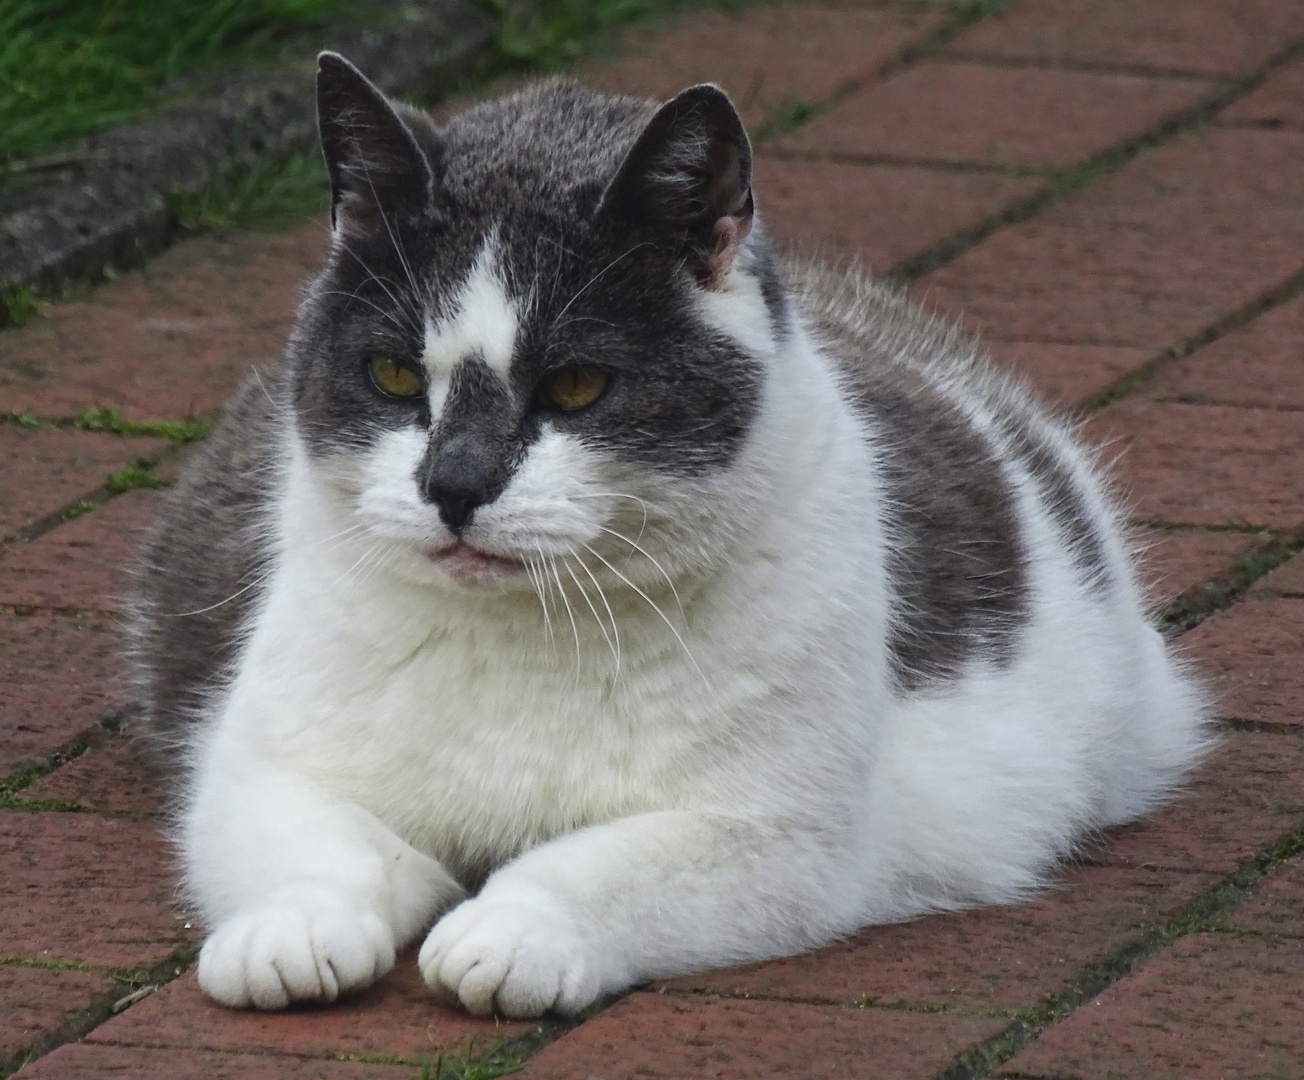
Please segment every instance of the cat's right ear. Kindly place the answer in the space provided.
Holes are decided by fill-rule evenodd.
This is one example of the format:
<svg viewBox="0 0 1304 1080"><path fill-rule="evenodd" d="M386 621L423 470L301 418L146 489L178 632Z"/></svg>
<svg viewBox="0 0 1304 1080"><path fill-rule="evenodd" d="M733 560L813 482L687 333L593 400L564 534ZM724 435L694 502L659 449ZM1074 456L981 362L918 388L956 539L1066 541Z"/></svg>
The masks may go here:
<svg viewBox="0 0 1304 1080"><path fill-rule="evenodd" d="M726 93L711 83L688 88L661 107L649 121L602 197L602 211L653 229L666 231L685 241L689 265L704 286L715 287L728 271L751 226L754 211L751 190L751 149L743 124Z"/></svg>
<svg viewBox="0 0 1304 1080"><path fill-rule="evenodd" d="M433 202L442 163L434 123L414 110L395 105L346 58L330 51L318 55L317 112L320 140L332 187L332 224L339 230L367 234L376 230L388 216L405 211L420 211ZM424 124L423 139L419 141L409 122Z"/></svg>

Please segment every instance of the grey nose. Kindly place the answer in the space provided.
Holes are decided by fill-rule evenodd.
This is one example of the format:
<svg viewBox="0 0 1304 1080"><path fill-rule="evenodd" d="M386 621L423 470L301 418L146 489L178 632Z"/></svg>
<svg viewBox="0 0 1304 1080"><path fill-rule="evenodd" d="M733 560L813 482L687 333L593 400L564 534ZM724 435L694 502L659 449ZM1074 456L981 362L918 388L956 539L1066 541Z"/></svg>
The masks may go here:
<svg viewBox="0 0 1304 1080"><path fill-rule="evenodd" d="M488 454L471 440L456 440L429 457L421 486L423 497L437 507L441 521L455 534L459 534L469 525L475 510L495 498L493 468Z"/></svg>

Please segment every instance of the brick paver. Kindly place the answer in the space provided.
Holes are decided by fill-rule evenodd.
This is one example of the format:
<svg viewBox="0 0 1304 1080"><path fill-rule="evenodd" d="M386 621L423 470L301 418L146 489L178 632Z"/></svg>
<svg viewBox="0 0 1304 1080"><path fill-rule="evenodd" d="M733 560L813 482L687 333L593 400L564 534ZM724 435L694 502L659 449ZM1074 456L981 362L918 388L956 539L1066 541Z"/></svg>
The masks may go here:
<svg viewBox="0 0 1304 1080"><path fill-rule="evenodd" d="M1264 577L1255 585L1254 592L1261 595L1272 595L1304 598L1304 556L1296 555Z"/></svg>
<svg viewBox="0 0 1304 1080"><path fill-rule="evenodd" d="M713 1080L740 1080L760 1076L799 1076L813 1080L862 1078L868 1061L878 1075L909 1080L928 1078L958 1052L1007 1026L1000 1020L872 1010L854 1010L793 1003L769 1003L636 993L533 1058L519 1075L522 1080L620 1080L635 1076L652 1080L709 1077Z"/></svg>
<svg viewBox="0 0 1304 1080"><path fill-rule="evenodd" d="M412 1067L282 1056L273 1057L170 1049L128 1048L96 1045L74 1044L64 1046L20 1071L21 1080L101 1080L105 1077L119 1076L133 1080L415 1080L417 1073Z"/></svg>
<svg viewBox="0 0 1304 1080"><path fill-rule="evenodd" d="M79 970L54 970L34 967L0 966L0 1001L5 1002L0 1014L0 1062L24 1049L40 1034L59 1027L70 1016L89 1007L96 999L123 985L105 973Z"/></svg>
<svg viewBox="0 0 1304 1080"><path fill-rule="evenodd" d="M1297 129L1304 128L1304 59L1296 59L1269 75L1258 88L1230 106L1219 118L1225 123L1240 123L1273 128L1291 127Z"/></svg>
<svg viewBox="0 0 1304 1080"><path fill-rule="evenodd" d="M1300 354L1300 341L1304 339L1304 295L1303 293L1163 371L1139 393L1142 397L1196 404L1210 404L1273 408L1304 409L1304 367Z"/></svg>
<svg viewBox="0 0 1304 1080"><path fill-rule="evenodd" d="M1141 575L1157 607L1182 594L1184 612L1210 615L1177 641L1216 697L1222 740L1175 802L1087 847L1028 903L878 926L806 956L681 978L626 996L534 1055L520 1076L546 1078L934 1077L968 1052L979 1076L1078 1080L1304 1076L1304 864L1299 853L1304 806L1304 553L1252 583L1245 577L1264 553L1304 539L1304 60L1304 6L1297 0L1018 0L965 26L955 7L875 2L795 3L672 13L630 31L579 73L595 86L663 96L703 79L728 87L757 134L756 202L776 240L793 250L915 273L914 296L982 331L995 358L1069 410L1108 400L1083 429L1111 460L1146 554ZM534 1028L474 1019L429 1000L409 954L380 985L333 1007L267 1015L228 1012L207 1000L174 952L199 940L177 900L174 866L159 829L162 800L139 732L112 733L130 711L118 648L125 565L161 494L134 490L58 521L123 465L164 455L163 476L183 457L167 441L55 427L99 404L139 419L211 415L249 367L275 362L302 286L324 252L324 224L316 220L282 232L192 236L150 264L0 336L0 411L42 418L0 427L0 1003L0 1059L93 1029L24 1067L19 1077L411 1078L439 1051L474 1054ZM120 976L164 963L160 989L137 1000ZM1190 110L1210 101L1220 105L1198 124ZM54 769L58 749L87 749Z"/></svg>
<svg viewBox="0 0 1304 1080"><path fill-rule="evenodd" d="M1299 648L1304 640L1304 599L1293 597L1274 598L1264 595L1245 600L1197 627L1186 640L1192 655L1198 658L1215 695L1219 714L1231 718L1294 725L1304 730L1304 663L1300 662Z"/></svg>
<svg viewBox="0 0 1304 1080"><path fill-rule="evenodd" d="M1251 533L1203 529L1173 530L1146 529L1135 531L1135 543L1141 549L1140 579L1157 602L1166 601L1210 581L1222 578L1232 570L1238 557L1262 548L1264 543L1263 538Z"/></svg>
<svg viewBox="0 0 1304 1080"><path fill-rule="evenodd" d="M1088 435L1120 455L1115 473L1135 513L1144 519L1209 525L1246 524L1294 530L1304 524L1304 425L1298 412L1123 400L1110 406L1087 425Z"/></svg>
<svg viewBox="0 0 1304 1080"><path fill-rule="evenodd" d="M1229 912L1226 921L1232 926L1274 936L1304 938L1304 856L1297 856L1278 867L1256 886L1250 898Z"/></svg>
<svg viewBox="0 0 1304 1080"><path fill-rule="evenodd" d="M958 172L910 166L856 165L835 162L780 159L761 156L756 163L758 205L779 242L809 255L841 261L858 260L874 272L882 272L1041 188L1040 182L983 172ZM821 191L821 201L811 202L811 191Z"/></svg>
<svg viewBox="0 0 1304 1080"><path fill-rule="evenodd" d="M153 774L150 756L153 748L142 733L130 729L123 734L104 738L82 755L70 761L52 773L22 790L22 797L29 800L52 800L75 805L84 810L143 816L160 815L166 808L165 785Z"/></svg>
<svg viewBox="0 0 1304 1080"><path fill-rule="evenodd" d="M1147 0L1057 0L1053 3L1030 2L1010 5L1008 10L976 26L953 47L954 53L1066 65L1123 66L1152 71L1177 71L1226 76L1238 75L1267 61L1295 36L1304 34L1304 11L1292 0Z"/></svg>
<svg viewBox="0 0 1304 1080"><path fill-rule="evenodd" d="M129 438L89 432L51 429L30 430L16 425L0 427L0 466L6 481L0 492L0 538L7 536L99 490L111 473L142 458L158 454L168 445L163 439Z"/></svg>
<svg viewBox="0 0 1304 1080"><path fill-rule="evenodd" d="M1298 272L1304 240L1304 217L1297 212L1304 198L1304 179L1296 165L1304 156L1304 133L1222 128L1184 136L1132 162L1026 222L1002 231L925 280L931 302L959 309L992 338L1136 346L1156 351L1180 343Z"/></svg>
<svg viewBox="0 0 1304 1080"><path fill-rule="evenodd" d="M1224 733L1204 764L1193 773L1185 793L1170 805L1137 822L1118 829L1087 854L1094 860L1112 866L1228 874L1281 836L1297 828L1304 817L1304 742L1295 735L1237 731Z"/></svg>
<svg viewBox="0 0 1304 1080"><path fill-rule="evenodd" d="M793 101L819 103L845 87L872 81L881 67L908 46L919 43L945 20L941 12L908 7L856 10L853 4L841 9L817 6L779 5L738 14L715 11L698 12L677 20L667 31L633 33L625 39L619 60L583 66L577 74L588 84L613 92L666 98L695 83L714 82L726 89L739 104L746 123L753 126L768 121L778 108Z"/></svg>
<svg viewBox="0 0 1304 1080"><path fill-rule="evenodd" d="M1181 941L1070 1017L1008 1063L997 1075L1023 1078L1072 1076L1084 1080L1110 1080L1114 1077L1143 1077L1147 1080L1232 1080L1299 1076L1304 1070L1304 1007L1298 989L1304 982L1304 940L1195 934Z"/></svg>
<svg viewBox="0 0 1304 1080"><path fill-rule="evenodd" d="M71 619L38 614L20 617L0 615L0 774L6 776L37 758L53 752L102 719L121 709L127 701L117 678L120 667L120 641L111 623L101 619Z"/></svg>
<svg viewBox="0 0 1304 1080"><path fill-rule="evenodd" d="M1134 940L1216 880L1213 875L1081 865L1064 873L1044 895L1024 905L932 916L897 925L867 928L847 941L817 952L738 969L705 973L670 981L668 987L754 997L811 1000L843 1005L869 1001L877 1004L978 1009L1034 1007L1067 989L1082 968Z"/></svg>
<svg viewBox="0 0 1304 1080"><path fill-rule="evenodd" d="M412 953L402 957L393 972L379 984L347 999L332 1009L301 1009L282 1015L234 1011L218 1005L201 992L193 973L173 982L127 1012L96 1029L86 1041L108 1045L170 1047L256 1053L277 1052L319 1057L396 1056L413 1060L432 1057L440 1052L473 1053L489 1049L497 1040L521 1037L534 1029L529 1023L473 1018L463 1011L431 1002Z"/></svg>
<svg viewBox="0 0 1304 1080"><path fill-rule="evenodd" d="M94 291L84 300L55 306L49 316L0 335L0 412L28 412L45 417L76 417L91 406L117 406L132 419L180 418L214 411L253 364L272 362L281 352L305 276L321 263L327 238L323 223L311 223L286 233L206 236L177 245L153 263Z"/></svg>
<svg viewBox="0 0 1304 1080"><path fill-rule="evenodd" d="M174 909L175 867L154 822L80 814L34 813L0 810L0 863L6 870L0 881L0 955L46 961L73 961L100 967L141 968L155 965L198 936L181 913Z"/></svg>
<svg viewBox="0 0 1304 1080"><path fill-rule="evenodd" d="M781 149L821 154L859 155L971 165L1067 167L1150 127L1164 117L1209 97L1213 87L1205 81L1188 79L1149 79L1132 76L955 62L918 64L864 93L855 94L778 144Z"/></svg>
<svg viewBox="0 0 1304 1080"><path fill-rule="evenodd" d="M128 568L146 530L156 513L160 495L157 489L137 489L107 500L102 506L26 544L16 546L0 564L0 604L52 609L104 611L121 611L129 585Z"/></svg>

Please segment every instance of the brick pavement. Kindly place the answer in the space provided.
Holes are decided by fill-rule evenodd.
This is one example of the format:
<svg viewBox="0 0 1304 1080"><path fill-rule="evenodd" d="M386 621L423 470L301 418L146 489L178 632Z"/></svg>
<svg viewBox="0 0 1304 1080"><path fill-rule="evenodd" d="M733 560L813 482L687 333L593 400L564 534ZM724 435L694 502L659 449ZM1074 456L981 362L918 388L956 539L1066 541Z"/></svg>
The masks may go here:
<svg viewBox="0 0 1304 1080"><path fill-rule="evenodd" d="M1304 224L1304 4L1290 0L1016 0L987 16L950 6L843 1L684 14L627 34L622 52L581 72L598 86L663 95L707 77L731 89L758 138L757 203L782 241L899 275L920 299L983 330L995 354L1057 401L1091 411L1087 434L1110 444L1161 606L1218 692L1223 743L1180 800L1151 818L1102 839L1033 902L872 929L812 955L676 980L635 992L573 1029L474 1020L428 1001L408 961L379 986L337 1007L270 1016L229 1013L203 999L189 970L198 933L174 902L171 868L114 653L124 560L157 495L107 482L122 467L185 453L165 438L87 430L74 421L93 405L137 421L209 414L248 367L274 362L302 280L324 251L321 222L283 233L204 236L0 339L0 410L29 417L0 427L0 853L0 1072L29 1077L413 1077L438 1054L530 1057L520 1076L546 1078L977 1077L1068 1078L1304 1077L1304 662Z"/></svg>

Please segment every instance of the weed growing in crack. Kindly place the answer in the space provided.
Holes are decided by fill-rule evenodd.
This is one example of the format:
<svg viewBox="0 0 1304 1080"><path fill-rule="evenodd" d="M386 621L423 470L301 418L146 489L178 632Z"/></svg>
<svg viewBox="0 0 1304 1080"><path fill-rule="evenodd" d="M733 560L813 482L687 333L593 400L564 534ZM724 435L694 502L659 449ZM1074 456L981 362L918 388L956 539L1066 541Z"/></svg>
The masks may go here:
<svg viewBox="0 0 1304 1080"><path fill-rule="evenodd" d="M211 430L212 422L206 417L193 417L178 421L160 420L149 420L139 421L127 419L116 409L97 406L88 409L70 425L78 430L104 432L124 436L140 436L164 438L177 442L186 443L202 438Z"/></svg>
<svg viewBox="0 0 1304 1080"><path fill-rule="evenodd" d="M111 473L106 482L107 489L115 494L119 494L138 489L151 489L171 486L172 481L156 472L156 463L147 459L141 459Z"/></svg>

